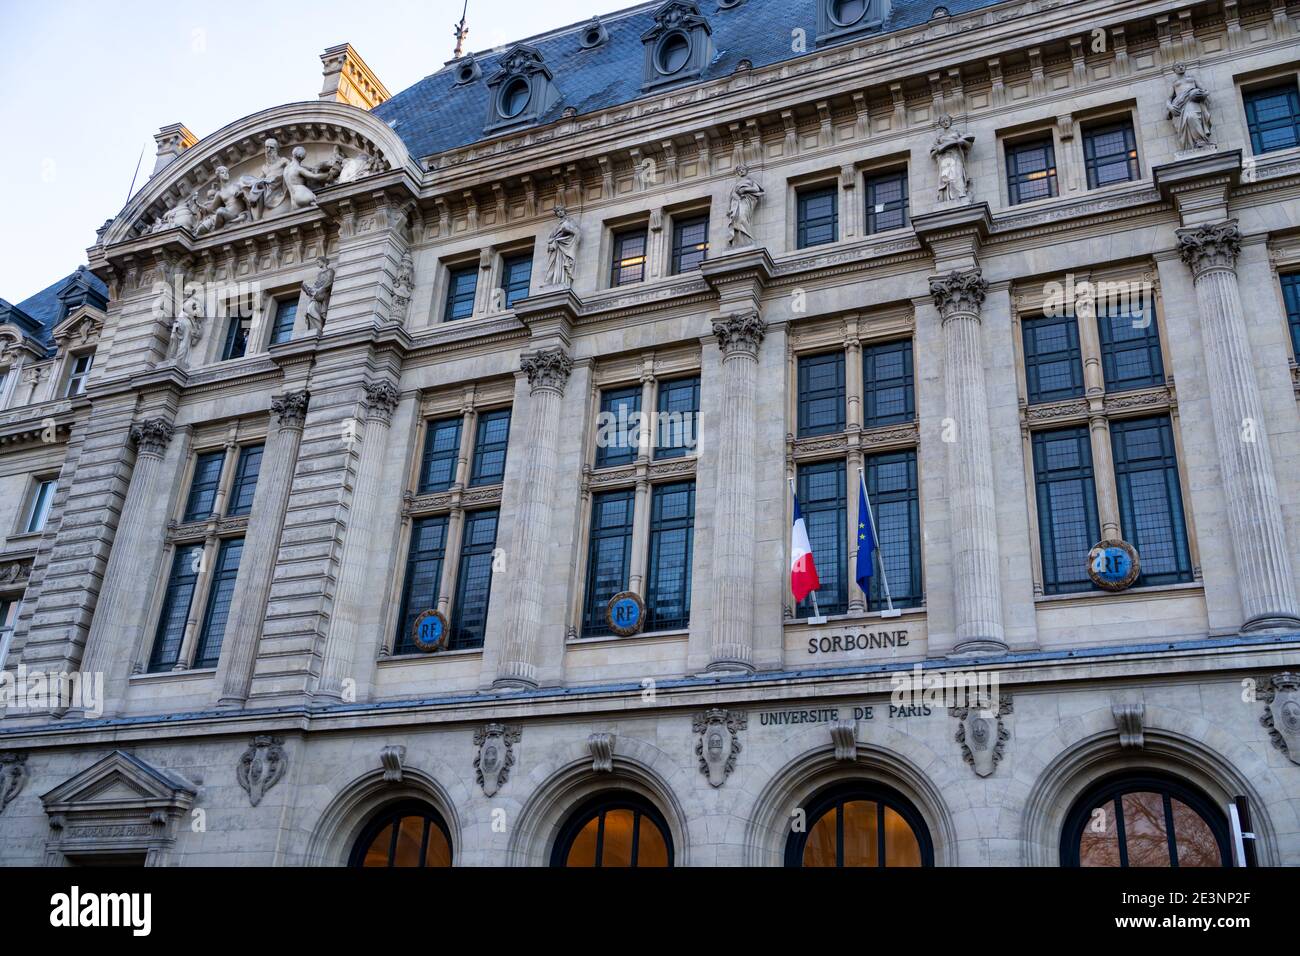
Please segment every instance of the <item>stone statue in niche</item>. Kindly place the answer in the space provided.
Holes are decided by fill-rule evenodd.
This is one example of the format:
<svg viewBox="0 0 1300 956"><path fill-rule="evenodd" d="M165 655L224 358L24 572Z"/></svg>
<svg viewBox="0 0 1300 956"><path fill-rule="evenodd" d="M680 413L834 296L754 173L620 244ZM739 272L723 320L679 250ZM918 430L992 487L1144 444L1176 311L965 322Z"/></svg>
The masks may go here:
<svg viewBox="0 0 1300 956"><path fill-rule="evenodd" d="M939 122L941 132L929 151L936 164L938 171L938 201L955 201L968 199L971 191L971 183L967 169L967 156L974 143L974 136L958 132L952 128L952 116L944 115Z"/></svg>
<svg viewBox="0 0 1300 956"><path fill-rule="evenodd" d="M202 214L198 204L198 193L196 189L188 196L180 200L171 208L166 211L154 224L150 231L155 233L174 228L182 228L193 233Z"/></svg>
<svg viewBox="0 0 1300 956"><path fill-rule="evenodd" d="M336 270L329 266L327 257L322 256L317 259L318 269L316 277L309 282L304 280L302 288L308 300L305 319L309 329L318 334L323 330L329 303L329 299Z"/></svg>
<svg viewBox="0 0 1300 956"><path fill-rule="evenodd" d="M576 259L576 251L580 236L577 225L562 205L556 205L554 213L558 221L547 242L548 261L547 284L551 286L568 287L572 285Z"/></svg>
<svg viewBox="0 0 1300 956"><path fill-rule="evenodd" d="M180 369L187 369L190 364L191 350L199 343L202 333L202 326L197 316L191 314L190 301L188 300L178 311L172 321L167 359L169 363Z"/></svg>
<svg viewBox="0 0 1300 956"><path fill-rule="evenodd" d="M216 182L209 190L204 200L196 200L197 206L206 214L194 231L195 236L205 235L228 225L236 225L249 220L251 215L245 193L248 184L252 182L252 177L241 177L241 181L232 181L228 168L223 165L216 168Z"/></svg>
<svg viewBox="0 0 1300 956"><path fill-rule="evenodd" d="M1180 151L1190 151L1213 147L1212 138L1212 119L1209 109L1209 92L1202 88L1194 76L1187 74L1185 65L1179 62L1174 68L1176 76L1167 105L1167 117L1171 120L1179 141Z"/></svg>
<svg viewBox="0 0 1300 956"><path fill-rule="evenodd" d="M765 191L749 174L748 166L743 164L737 168L738 179L733 185L729 195L727 217L729 232L728 241L729 246L741 247L753 244L755 240L752 233L754 215Z"/></svg>

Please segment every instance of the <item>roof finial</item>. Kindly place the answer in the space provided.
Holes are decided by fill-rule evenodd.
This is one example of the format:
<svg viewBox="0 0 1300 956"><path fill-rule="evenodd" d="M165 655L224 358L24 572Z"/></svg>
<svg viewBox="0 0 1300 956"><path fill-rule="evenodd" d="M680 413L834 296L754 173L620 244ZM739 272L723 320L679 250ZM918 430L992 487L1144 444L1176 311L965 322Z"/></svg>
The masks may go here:
<svg viewBox="0 0 1300 956"><path fill-rule="evenodd" d="M468 0L465 0L461 19L454 29L454 35L456 39L456 45L454 51L453 58L458 59L463 55L463 48L465 39L469 33L469 29L466 23L466 17Z"/></svg>

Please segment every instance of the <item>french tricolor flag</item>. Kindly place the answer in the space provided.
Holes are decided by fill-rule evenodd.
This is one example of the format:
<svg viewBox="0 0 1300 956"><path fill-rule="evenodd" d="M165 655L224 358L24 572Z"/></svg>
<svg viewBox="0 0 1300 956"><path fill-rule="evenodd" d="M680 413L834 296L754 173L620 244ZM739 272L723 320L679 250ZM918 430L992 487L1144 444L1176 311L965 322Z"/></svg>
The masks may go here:
<svg viewBox="0 0 1300 956"><path fill-rule="evenodd" d="M791 589L797 603L803 601L809 593L819 589L820 584L810 544L805 521L801 513L797 497L791 484L794 501L792 538L791 543Z"/></svg>

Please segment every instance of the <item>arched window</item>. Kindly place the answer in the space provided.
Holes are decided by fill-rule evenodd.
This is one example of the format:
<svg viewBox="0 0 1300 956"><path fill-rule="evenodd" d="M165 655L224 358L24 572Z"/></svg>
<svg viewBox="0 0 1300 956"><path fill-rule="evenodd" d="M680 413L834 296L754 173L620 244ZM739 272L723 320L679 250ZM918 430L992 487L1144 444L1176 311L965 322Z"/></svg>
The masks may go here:
<svg viewBox="0 0 1300 956"><path fill-rule="evenodd" d="M908 867L933 866L933 845L924 820L909 801L891 788L876 783L855 782L836 786L817 794L808 802L802 828L795 828L787 841L786 865L792 867Z"/></svg>
<svg viewBox="0 0 1300 956"><path fill-rule="evenodd" d="M1061 863L1065 866L1107 867L1164 867L1175 866L1218 867L1231 865L1227 821L1224 813L1206 795L1173 777L1152 772L1108 777L1091 786L1076 802L1067 817L1061 836Z"/></svg>
<svg viewBox="0 0 1300 956"><path fill-rule="evenodd" d="M414 800L388 806L366 826L354 847L350 861L352 867L450 867L452 863L450 835L441 816L428 804Z"/></svg>
<svg viewBox="0 0 1300 956"><path fill-rule="evenodd" d="M668 867L673 865L673 847L668 827L661 813L643 797L627 792L605 793L580 807L562 827L552 855L552 867Z"/></svg>

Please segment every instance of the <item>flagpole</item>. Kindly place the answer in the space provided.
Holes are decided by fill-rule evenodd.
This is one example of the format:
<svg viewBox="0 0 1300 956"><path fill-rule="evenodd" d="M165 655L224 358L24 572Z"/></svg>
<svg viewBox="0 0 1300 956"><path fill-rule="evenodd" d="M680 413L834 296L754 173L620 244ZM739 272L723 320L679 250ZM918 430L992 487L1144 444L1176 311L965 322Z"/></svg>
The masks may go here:
<svg viewBox="0 0 1300 956"><path fill-rule="evenodd" d="M894 617L901 616L901 610L895 609L893 605L884 565L881 544L874 521L873 511L865 483L865 476L863 470L860 466L859 473L862 495L867 507L867 513L873 540L875 546L877 563L880 571L882 584L887 602L887 610L881 612L882 617Z"/></svg>
<svg viewBox="0 0 1300 956"><path fill-rule="evenodd" d="M809 593L811 597L813 605L814 615L808 619L808 623L813 624L825 623L827 619L820 614L815 588ZM792 501L797 499L794 478L790 477L788 480L792 496Z"/></svg>

